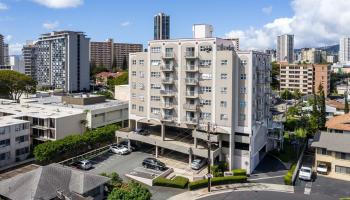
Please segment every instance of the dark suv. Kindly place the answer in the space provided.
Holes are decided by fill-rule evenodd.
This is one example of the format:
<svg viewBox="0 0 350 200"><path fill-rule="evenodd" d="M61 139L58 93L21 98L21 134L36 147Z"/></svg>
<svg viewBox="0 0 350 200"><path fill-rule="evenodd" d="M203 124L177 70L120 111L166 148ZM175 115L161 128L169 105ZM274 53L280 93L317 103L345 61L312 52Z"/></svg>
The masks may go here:
<svg viewBox="0 0 350 200"><path fill-rule="evenodd" d="M148 168L154 169L159 171L163 171L167 169L167 168L164 163L154 158L147 158L143 160L142 165L143 167Z"/></svg>

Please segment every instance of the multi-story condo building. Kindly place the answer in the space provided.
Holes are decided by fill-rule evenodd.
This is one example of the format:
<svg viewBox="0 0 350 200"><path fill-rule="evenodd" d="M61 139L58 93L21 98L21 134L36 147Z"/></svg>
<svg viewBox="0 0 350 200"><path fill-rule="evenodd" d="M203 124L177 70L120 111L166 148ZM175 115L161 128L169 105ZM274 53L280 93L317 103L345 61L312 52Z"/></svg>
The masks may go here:
<svg viewBox="0 0 350 200"><path fill-rule="evenodd" d="M36 79L35 72L36 67L35 63L36 59L36 46L35 46L33 41L27 41L26 45L24 45L22 49L22 53L24 64L24 70L26 75L31 77L34 79Z"/></svg>
<svg viewBox="0 0 350 200"><path fill-rule="evenodd" d="M271 61L272 62L276 61L276 50L274 49L266 49L265 52L266 54L270 55Z"/></svg>
<svg viewBox="0 0 350 200"><path fill-rule="evenodd" d="M312 64L290 64L281 62L280 65L280 90L293 90L291 91L299 90L303 94L313 94L313 92L318 92L319 85L322 84L324 91L325 95L328 95L330 92L330 81L331 67L330 65Z"/></svg>
<svg viewBox="0 0 350 200"><path fill-rule="evenodd" d="M19 161L26 159L29 154L30 150L30 125L28 121L17 119L7 116L3 117L0 117L0 168L7 166Z"/></svg>
<svg viewBox="0 0 350 200"><path fill-rule="evenodd" d="M294 35L284 34L286 35L283 35L277 36L277 50L276 57L278 62L285 61L289 63L293 63L294 59Z"/></svg>
<svg viewBox="0 0 350 200"><path fill-rule="evenodd" d="M322 61L322 51L314 48L303 48L301 51L301 62L311 63L314 64L321 63Z"/></svg>
<svg viewBox="0 0 350 200"><path fill-rule="evenodd" d="M4 58L4 36L0 34L0 65L5 65Z"/></svg>
<svg viewBox="0 0 350 200"><path fill-rule="evenodd" d="M154 16L154 40L163 40L170 39L170 16L167 15L163 13L160 13Z"/></svg>
<svg viewBox="0 0 350 200"><path fill-rule="evenodd" d="M245 168L250 174L257 165L267 150L267 128L269 111L270 59L267 54L254 51L238 52L234 51L233 41L209 36L202 38L163 40L148 41L148 52L135 53L130 55L129 76L130 90L129 121L130 129L126 131L121 130L116 132L117 137L130 139L150 144L155 146L156 155L158 155L158 147L161 151L168 150L182 153L188 156L191 163L193 156L207 157L207 125L209 124L211 135L210 139L213 143L211 153L211 162L226 161L231 169L236 168ZM136 134L132 131L139 128L150 130L151 134L147 136Z"/></svg>
<svg viewBox="0 0 350 200"><path fill-rule="evenodd" d="M112 39L109 39L105 42L90 42L90 62L91 66L105 67L110 70L113 68L121 69L128 66L129 54L129 53L140 52L144 49L142 44L122 43L114 43Z"/></svg>
<svg viewBox="0 0 350 200"><path fill-rule="evenodd" d="M327 63L337 63L338 61L338 55L327 55L326 60Z"/></svg>
<svg viewBox="0 0 350 200"><path fill-rule="evenodd" d="M9 50L9 45L6 43L4 43L3 46L3 51L4 65L10 65L10 61Z"/></svg>
<svg viewBox="0 0 350 200"><path fill-rule="evenodd" d="M344 37L340 39L339 46L339 61L342 63L349 63L350 61L350 37Z"/></svg>
<svg viewBox="0 0 350 200"><path fill-rule="evenodd" d="M90 89L89 80L90 82L89 47L89 38L86 38L83 32L63 31L59 31L57 32L43 34L36 43L37 50L35 66L36 64L36 79L39 86L48 86L57 89L61 89L66 92L86 91Z"/></svg>

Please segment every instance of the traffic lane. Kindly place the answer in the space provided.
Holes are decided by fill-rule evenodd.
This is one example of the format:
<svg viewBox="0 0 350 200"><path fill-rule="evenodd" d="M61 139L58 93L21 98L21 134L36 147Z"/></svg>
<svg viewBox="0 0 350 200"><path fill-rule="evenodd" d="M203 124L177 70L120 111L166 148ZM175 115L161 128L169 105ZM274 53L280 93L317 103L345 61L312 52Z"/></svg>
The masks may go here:
<svg viewBox="0 0 350 200"><path fill-rule="evenodd" d="M330 196L334 199L338 199L344 197L350 197L350 182L348 181L339 180L325 177L326 176L318 176L315 181L312 185L311 195L326 195Z"/></svg>

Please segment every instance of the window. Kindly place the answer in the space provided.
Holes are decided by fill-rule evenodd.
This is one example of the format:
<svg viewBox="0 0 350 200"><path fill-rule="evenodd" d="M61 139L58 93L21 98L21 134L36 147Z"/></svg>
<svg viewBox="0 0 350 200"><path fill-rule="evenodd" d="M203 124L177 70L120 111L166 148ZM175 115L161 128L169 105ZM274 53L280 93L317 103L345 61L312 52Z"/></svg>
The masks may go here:
<svg viewBox="0 0 350 200"><path fill-rule="evenodd" d="M161 51L161 47L151 47L151 53L160 53Z"/></svg>
<svg viewBox="0 0 350 200"><path fill-rule="evenodd" d="M136 89L136 83L134 82L130 83L132 84L132 89Z"/></svg>
<svg viewBox="0 0 350 200"><path fill-rule="evenodd" d="M227 94L227 87L221 87L220 91L222 95L223 94Z"/></svg>
<svg viewBox="0 0 350 200"><path fill-rule="evenodd" d="M240 121L245 121L246 117L246 115L242 113L241 113L239 117Z"/></svg>
<svg viewBox="0 0 350 200"><path fill-rule="evenodd" d="M246 94L247 93L246 88L247 87L241 87L240 90L241 95L242 94Z"/></svg>
<svg viewBox="0 0 350 200"><path fill-rule="evenodd" d="M28 135L24 135L22 136L16 137L15 140L17 143L21 143L24 142L29 141L29 136Z"/></svg>
<svg viewBox="0 0 350 200"><path fill-rule="evenodd" d="M140 95L139 98L140 101L144 101L144 96L142 95Z"/></svg>
<svg viewBox="0 0 350 200"><path fill-rule="evenodd" d="M249 144L245 143L237 142L235 142L235 149L242 150L250 151L249 150Z"/></svg>
<svg viewBox="0 0 350 200"><path fill-rule="evenodd" d="M160 108L157 108L151 107L151 113L158 115L160 114Z"/></svg>
<svg viewBox="0 0 350 200"><path fill-rule="evenodd" d="M203 86L200 88L201 92L205 93L203 92L211 92L211 87L209 86Z"/></svg>
<svg viewBox="0 0 350 200"><path fill-rule="evenodd" d="M136 93L131 93L131 97L132 99L136 99Z"/></svg>
<svg viewBox="0 0 350 200"><path fill-rule="evenodd" d="M140 78L144 78L145 73L142 71L140 71L139 74Z"/></svg>
<svg viewBox="0 0 350 200"><path fill-rule="evenodd" d="M337 173L350 174L350 167L338 166L337 164L335 167L335 172Z"/></svg>
<svg viewBox="0 0 350 200"><path fill-rule="evenodd" d="M208 45L203 45L205 46L200 46L200 51L208 52L208 53L212 51L212 46Z"/></svg>
<svg viewBox="0 0 350 200"><path fill-rule="evenodd" d="M151 60L151 66L159 66L161 62L160 60Z"/></svg>
<svg viewBox="0 0 350 200"><path fill-rule="evenodd" d="M348 153L346 153L336 152L336 157L337 159L350 160L350 154Z"/></svg>
<svg viewBox="0 0 350 200"><path fill-rule="evenodd" d="M139 64L142 65L144 65L144 60L139 60Z"/></svg>
<svg viewBox="0 0 350 200"><path fill-rule="evenodd" d="M227 79L227 74L226 73L222 73L221 75L221 79L224 79L222 80Z"/></svg>
<svg viewBox="0 0 350 200"><path fill-rule="evenodd" d="M16 152L16 156L18 156L29 153L29 147L25 147L23 148L17 149Z"/></svg>
<svg viewBox="0 0 350 200"><path fill-rule="evenodd" d="M151 96L151 101L160 101L160 96Z"/></svg>
<svg viewBox="0 0 350 200"><path fill-rule="evenodd" d="M9 146L10 144L10 139L4 139L6 140L1 140L0 143L0 148L3 147Z"/></svg>
<svg viewBox="0 0 350 200"><path fill-rule="evenodd" d="M211 66L211 60L200 60L199 63L199 65L203 67L207 67Z"/></svg>
<svg viewBox="0 0 350 200"><path fill-rule="evenodd" d="M227 65L228 63L228 61L226 60L221 60L221 65Z"/></svg>
<svg viewBox="0 0 350 200"><path fill-rule="evenodd" d="M241 74L240 77L241 80L246 80L246 74Z"/></svg>
<svg viewBox="0 0 350 200"><path fill-rule="evenodd" d="M226 108L227 106L227 101L220 101L220 105L221 107Z"/></svg>
<svg viewBox="0 0 350 200"><path fill-rule="evenodd" d="M135 110L136 108L136 104L132 104L132 109Z"/></svg>
<svg viewBox="0 0 350 200"><path fill-rule="evenodd" d="M325 148L317 148L317 154L326 155L327 155L327 149ZM337 154L336 153L336 155L337 155Z"/></svg>
<svg viewBox="0 0 350 200"><path fill-rule="evenodd" d="M144 107L143 106L139 106L139 112L143 112L144 111Z"/></svg>
<svg viewBox="0 0 350 200"><path fill-rule="evenodd" d="M220 114L220 120L228 120L228 115L226 114Z"/></svg>
<svg viewBox="0 0 350 200"><path fill-rule="evenodd" d="M240 106L241 108L245 108L246 104L246 101L240 101Z"/></svg>
<svg viewBox="0 0 350 200"><path fill-rule="evenodd" d="M210 120L211 118L211 113L205 112L201 112L200 114L200 118L206 120Z"/></svg>
<svg viewBox="0 0 350 200"><path fill-rule="evenodd" d="M211 105L211 100L207 100L201 99L200 101L200 105Z"/></svg>
<svg viewBox="0 0 350 200"><path fill-rule="evenodd" d="M151 84L151 89L161 89L161 86L158 84Z"/></svg>
<svg viewBox="0 0 350 200"><path fill-rule="evenodd" d="M10 157L11 153L9 152L4 152L6 153L1 153L0 156L0 161L4 160L8 160Z"/></svg>
<svg viewBox="0 0 350 200"><path fill-rule="evenodd" d="M142 83L138 83L138 85L139 89L143 90L144 88L144 84Z"/></svg>
<svg viewBox="0 0 350 200"><path fill-rule="evenodd" d="M204 72L201 76L202 79L205 80L211 80L212 78L212 74L204 74Z"/></svg>
<svg viewBox="0 0 350 200"><path fill-rule="evenodd" d="M136 60L132 60L132 64L135 65L136 65L137 61Z"/></svg>
<svg viewBox="0 0 350 200"><path fill-rule="evenodd" d="M156 78L160 78L161 75L160 72L151 72L151 77Z"/></svg>

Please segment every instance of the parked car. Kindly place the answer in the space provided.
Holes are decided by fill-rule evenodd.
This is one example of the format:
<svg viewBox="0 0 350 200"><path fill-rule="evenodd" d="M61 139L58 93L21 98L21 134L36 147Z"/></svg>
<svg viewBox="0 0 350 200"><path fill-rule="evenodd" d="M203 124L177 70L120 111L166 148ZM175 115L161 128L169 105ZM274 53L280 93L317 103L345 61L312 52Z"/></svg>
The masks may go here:
<svg viewBox="0 0 350 200"><path fill-rule="evenodd" d="M317 173L322 174L327 174L328 172L328 166L324 163L320 163L317 167L316 169Z"/></svg>
<svg viewBox="0 0 350 200"><path fill-rule="evenodd" d="M162 162L154 158L145 158L142 163L142 166L146 168L149 168L154 169L159 171L163 171L167 169L166 165Z"/></svg>
<svg viewBox="0 0 350 200"><path fill-rule="evenodd" d="M119 145L121 145L127 148L128 148L128 141L125 140L125 141L120 142ZM132 152L136 150L136 148L134 146L130 145L130 151Z"/></svg>
<svg viewBox="0 0 350 200"><path fill-rule="evenodd" d="M88 170L92 168L92 163L88 160L81 160L83 161L78 161L73 163L72 166L73 166L80 169L84 170Z"/></svg>
<svg viewBox="0 0 350 200"><path fill-rule="evenodd" d="M134 131L138 134L143 135L149 135L150 131L145 129L143 129L139 128L141 129L137 129Z"/></svg>
<svg viewBox="0 0 350 200"><path fill-rule="evenodd" d="M312 169L309 167L302 166L299 171L299 179L309 181L313 180L312 179Z"/></svg>
<svg viewBox="0 0 350 200"><path fill-rule="evenodd" d="M191 168L195 170L199 170L200 169L206 164L207 164L206 159L194 159L191 164Z"/></svg>
<svg viewBox="0 0 350 200"><path fill-rule="evenodd" d="M117 154L121 155L125 155L125 154L129 153L129 152L128 148L122 145L118 144L119 145L111 145L110 147L110 151Z"/></svg>

